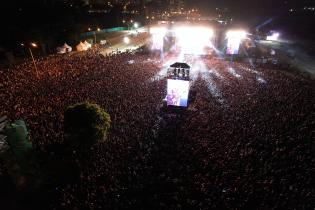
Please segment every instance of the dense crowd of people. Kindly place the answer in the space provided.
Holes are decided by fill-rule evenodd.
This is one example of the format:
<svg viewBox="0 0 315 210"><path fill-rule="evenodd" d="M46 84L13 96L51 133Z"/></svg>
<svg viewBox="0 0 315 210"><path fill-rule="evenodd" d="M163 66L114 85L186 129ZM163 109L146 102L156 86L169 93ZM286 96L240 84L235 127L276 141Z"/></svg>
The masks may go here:
<svg viewBox="0 0 315 210"><path fill-rule="evenodd" d="M25 120L30 132L30 138L36 150L45 152L50 144L63 142L63 114L67 106L84 101L96 102L110 114L112 122L107 141L92 148L87 159L88 164L81 171L80 180L61 186L56 186L53 192L55 200L45 204L52 209L255 209L314 209L314 177L315 151L314 146L315 130L315 87L313 81L283 70L252 66L246 63L230 62L215 58L200 58L193 61L191 73L191 90L197 94L186 110L161 112L162 102L166 92L166 78L156 77L164 67L160 57L139 51L104 56L96 51L90 51L48 57L37 61L39 72L37 77L31 62L27 62L12 69L0 71L1 97L0 116L6 115L13 120L21 118ZM173 56L166 56L164 62Z"/></svg>

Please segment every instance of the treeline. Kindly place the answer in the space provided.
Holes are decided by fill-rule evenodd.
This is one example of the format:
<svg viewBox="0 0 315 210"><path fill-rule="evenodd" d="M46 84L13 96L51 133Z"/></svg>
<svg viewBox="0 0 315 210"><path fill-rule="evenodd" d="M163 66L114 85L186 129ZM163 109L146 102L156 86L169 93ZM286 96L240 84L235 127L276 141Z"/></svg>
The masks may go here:
<svg viewBox="0 0 315 210"><path fill-rule="evenodd" d="M90 28L95 28L99 27L103 28L119 26L118 22L120 15L119 8L112 8L108 14L103 13L91 14L88 12L89 8L80 1L74 1L74 4L67 3L56 1L45 0L25 1L19 1L15 0L5 4L0 15L2 29L0 35L0 47L8 51L13 51L16 56L25 54L25 50L21 47L21 43L37 42L41 47L34 54L40 54L53 53L56 47L66 42L69 44L74 44L78 42L80 33L85 32Z"/></svg>

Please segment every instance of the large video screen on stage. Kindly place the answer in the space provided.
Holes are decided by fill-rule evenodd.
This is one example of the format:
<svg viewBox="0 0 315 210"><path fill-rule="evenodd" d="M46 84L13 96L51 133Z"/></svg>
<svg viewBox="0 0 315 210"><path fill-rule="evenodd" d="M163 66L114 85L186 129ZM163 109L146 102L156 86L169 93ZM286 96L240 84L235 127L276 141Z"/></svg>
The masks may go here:
<svg viewBox="0 0 315 210"><path fill-rule="evenodd" d="M239 53L240 42L241 42L240 38L236 37L230 37L229 39L228 37L227 49L226 54L230 55L234 55Z"/></svg>
<svg viewBox="0 0 315 210"><path fill-rule="evenodd" d="M187 107L188 103L189 84L189 81L182 80L178 80L168 79L167 82L167 105L170 106L174 106Z"/></svg>

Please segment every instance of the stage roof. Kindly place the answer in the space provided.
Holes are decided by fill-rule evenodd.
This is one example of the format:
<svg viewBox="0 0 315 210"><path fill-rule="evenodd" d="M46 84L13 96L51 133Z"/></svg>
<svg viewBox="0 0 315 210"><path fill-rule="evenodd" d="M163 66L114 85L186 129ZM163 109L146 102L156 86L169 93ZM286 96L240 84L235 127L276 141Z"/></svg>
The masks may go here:
<svg viewBox="0 0 315 210"><path fill-rule="evenodd" d="M190 67L187 63L183 63L177 62L173 64L169 67L175 68L179 68L190 69Z"/></svg>

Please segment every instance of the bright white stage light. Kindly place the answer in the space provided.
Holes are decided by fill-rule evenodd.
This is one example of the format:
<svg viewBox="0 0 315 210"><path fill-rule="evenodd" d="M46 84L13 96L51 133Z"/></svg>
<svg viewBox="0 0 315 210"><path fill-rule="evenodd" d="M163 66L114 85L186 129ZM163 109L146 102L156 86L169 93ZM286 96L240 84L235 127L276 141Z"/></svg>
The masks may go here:
<svg viewBox="0 0 315 210"><path fill-rule="evenodd" d="M177 27L179 28L175 28L175 34L177 38L177 46L181 48L182 53L187 54L204 54L204 48L208 46L208 47L211 46L211 39L213 36L213 30L209 28L203 27Z"/></svg>
<svg viewBox="0 0 315 210"><path fill-rule="evenodd" d="M232 55L237 54L239 54L239 48L242 40L246 38L247 34L246 32L241 30L237 31L234 31L230 30L232 31L228 31L226 35L228 40L226 54Z"/></svg>
<svg viewBox="0 0 315 210"><path fill-rule="evenodd" d="M280 35L279 33L273 33L272 35L268 36L267 35L267 40L270 41L277 41Z"/></svg>
<svg viewBox="0 0 315 210"><path fill-rule="evenodd" d="M168 30L164 27L152 27L154 28L150 28L150 34L158 34L165 35L167 31Z"/></svg>
<svg viewBox="0 0 315 210"><path fill-rule="evenodd" d="M166 28L162 27L158 27L154 28L150 28L150 32L152 39L152 49L155 50L162 50L163 48L164 42L164 38L166 34L167 30Z"/></svg>
<svg viewBox="0 0 315 210"><path fill-rule="evenodd" d="M125 44L129 44L130 43L130 39L128 37L124 37L124 40L123 40Z"/></svg>
<svg viewBox="0 0 315 210"><path fill-rule="evenodd" d="M241 40L246 38L247 34L245 31L239 30L241 31L228 31L226 35L228 39L229 38L237 38Z"/></svg>

